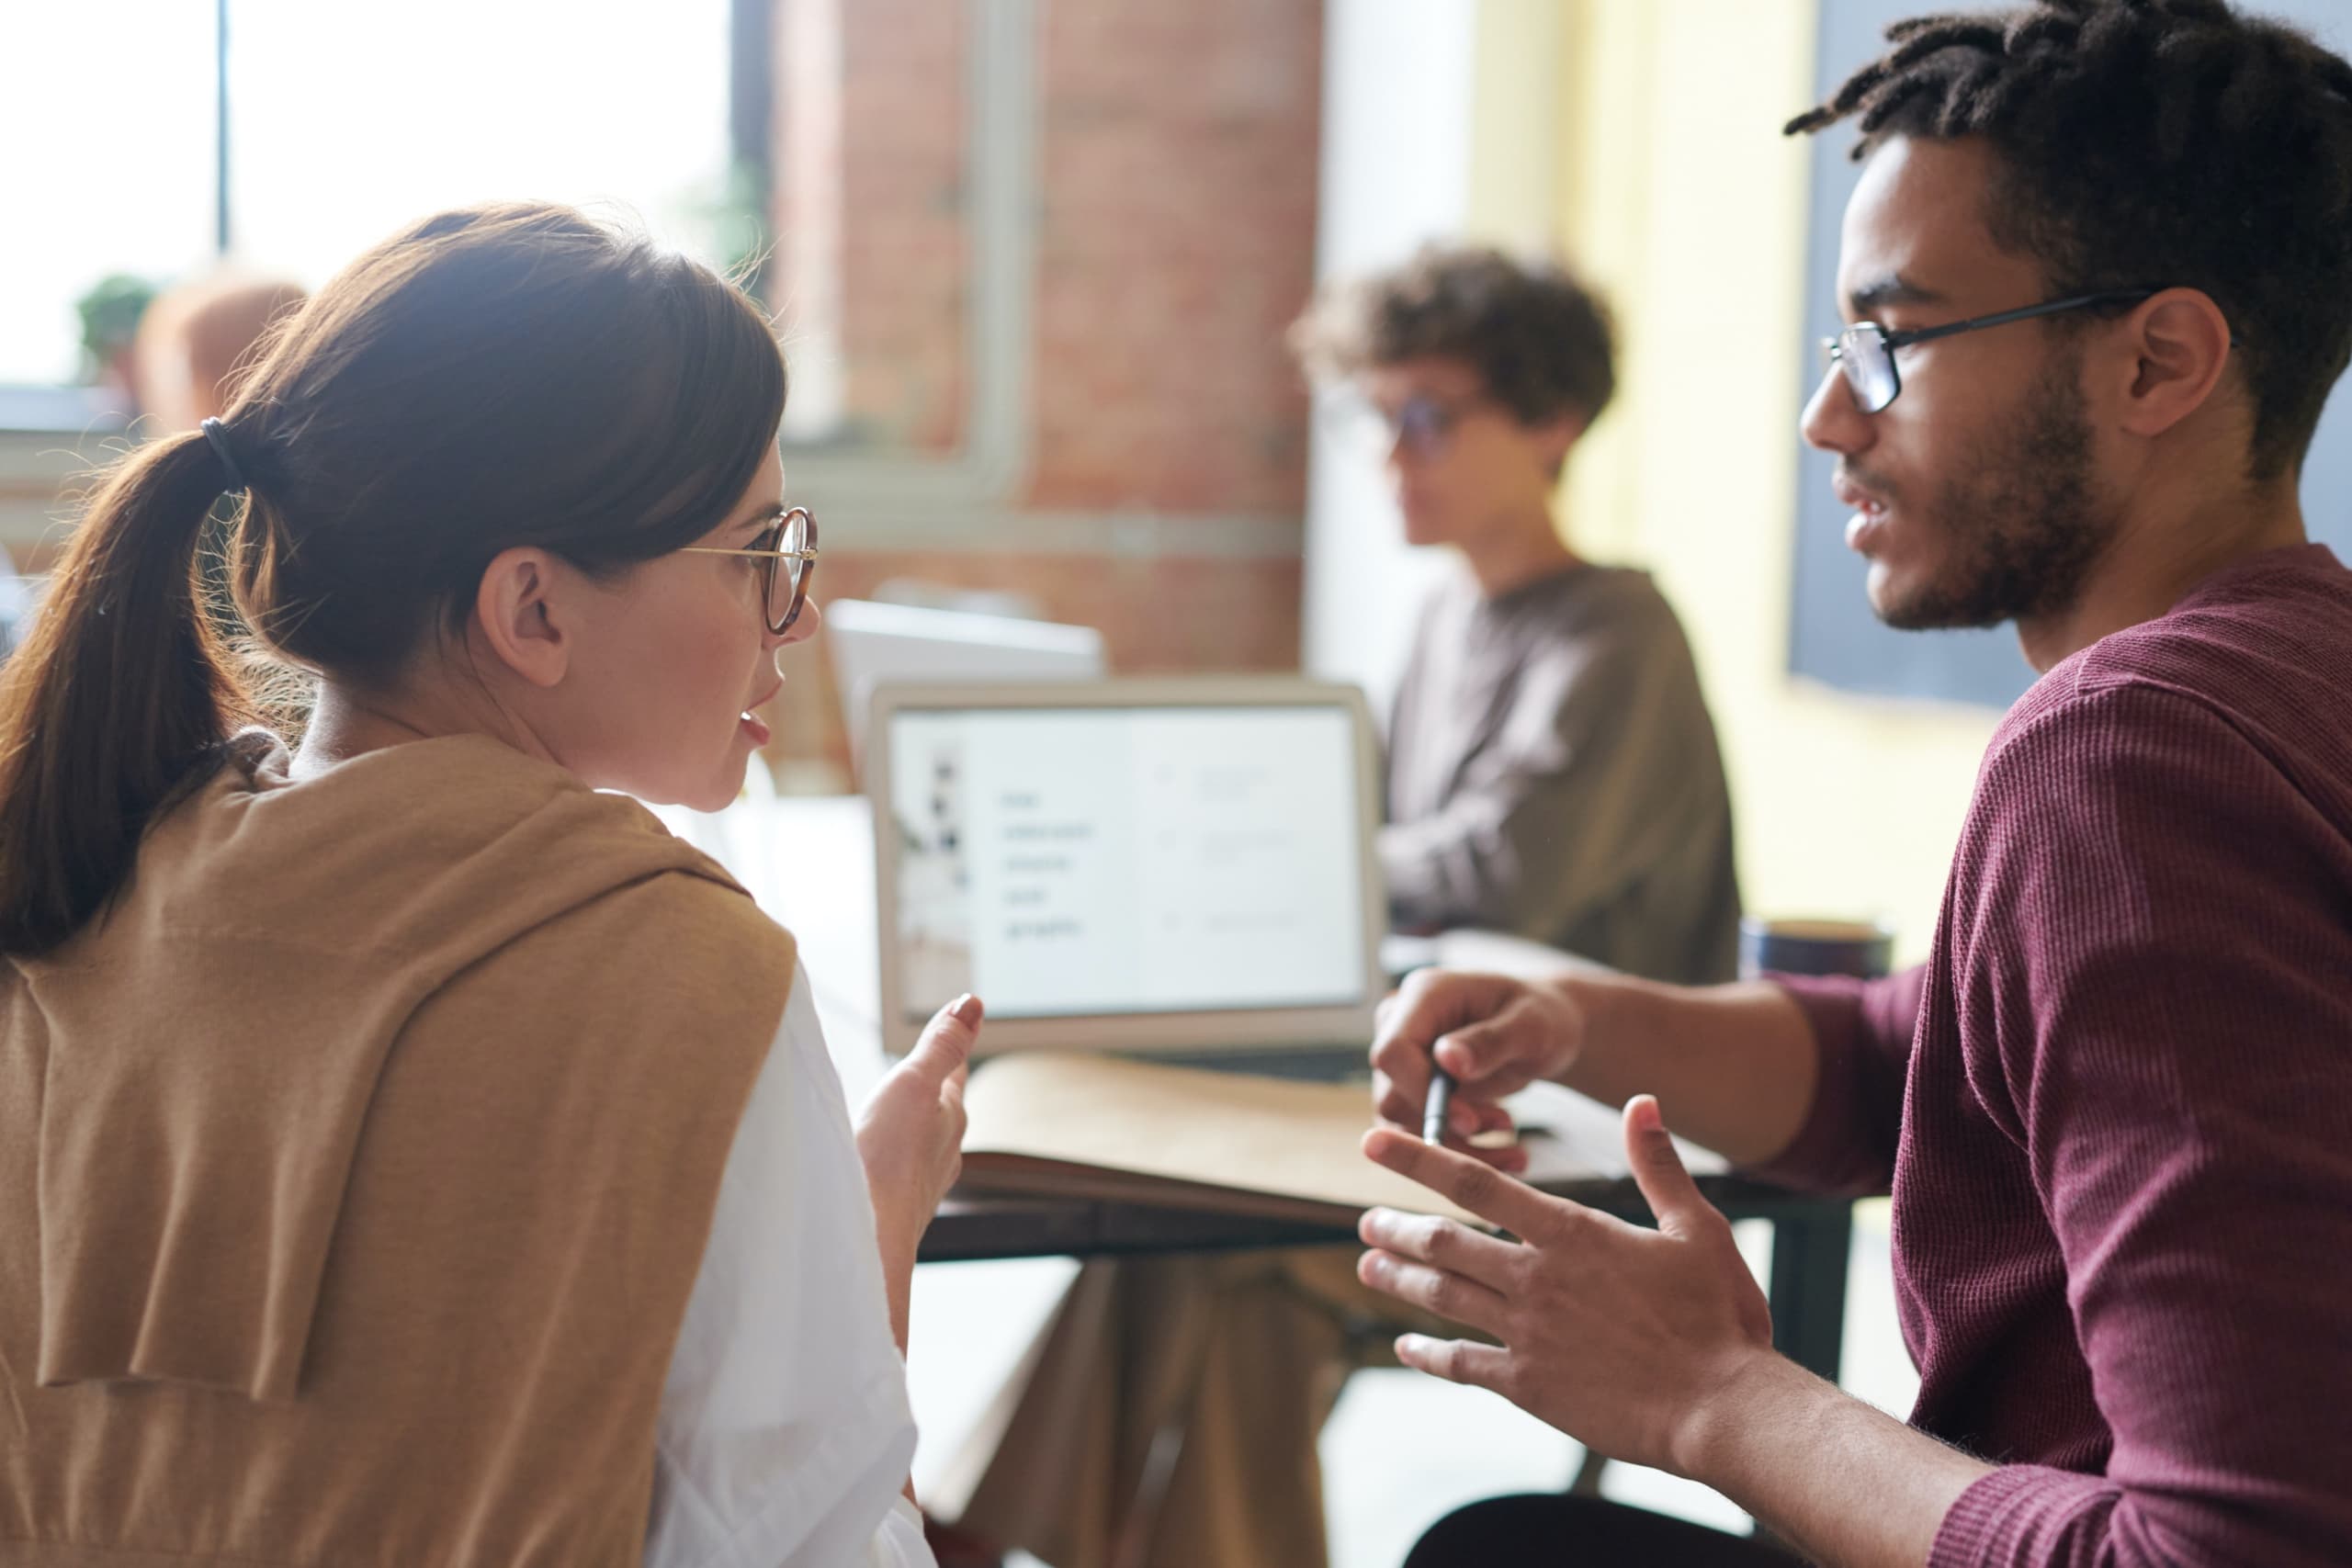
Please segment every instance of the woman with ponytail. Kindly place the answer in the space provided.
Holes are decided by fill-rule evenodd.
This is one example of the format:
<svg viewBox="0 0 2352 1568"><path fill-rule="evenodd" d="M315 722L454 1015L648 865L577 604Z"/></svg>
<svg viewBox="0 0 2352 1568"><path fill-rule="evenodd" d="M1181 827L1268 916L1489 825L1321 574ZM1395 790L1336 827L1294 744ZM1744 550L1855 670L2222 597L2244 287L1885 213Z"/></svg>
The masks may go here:
<svg viewBox="0 0 2352 1568"><path fill-rule="evenodd" d="M906 1302L916 1242L955 1172L975 999L943 1013L854 1125L825 1052L792 942L722 871L626 795L716 809L741 788L784 648L813 631L814 520L786 503L775 444L786 378L769 325L747 299L702 266L560 207L512 204L439 214L378 245L276 328L231 408L125 458L90 501L27 643L0 672L0 1563L409 1564L930 1563L905 1486L913 1438L903 1382ZM206 519L224 492L239 497L221 567L255 649L224 648L205 597ZM308 698L298 745L272 730L245 672L258 653Z"/></svg>

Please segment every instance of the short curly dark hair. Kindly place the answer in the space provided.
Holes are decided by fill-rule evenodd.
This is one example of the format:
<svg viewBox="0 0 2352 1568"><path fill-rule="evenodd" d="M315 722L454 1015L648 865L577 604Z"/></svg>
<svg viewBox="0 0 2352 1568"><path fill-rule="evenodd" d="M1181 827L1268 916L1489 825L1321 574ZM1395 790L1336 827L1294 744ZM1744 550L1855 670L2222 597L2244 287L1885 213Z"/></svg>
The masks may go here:
<svg viewBox="0 0 2352 1568"><path fill-rule="evenodd" d="M2352 356L2352 66L2291 26L2239 13L2222 0L2041 0L1993 12L1924 16L1888 28L1889 53L1854 73L1825 104L1788 123L1789 134L1807 133L1858 116L1857 160L1889 138L1985 138L2000 165L1986 218L1996 243L2042 263L2053 296L2182 285L2209 294L2238 334L2255 411L2249 476L2260 481L2299 470L2330 390Z"/></svg>
<svg viewBox="0 0 2352 1568"><path fill-rule="evenodd" d="M1521 264L1493 248L1429 246L1398 269L1327 287L1292 328L1289 342L1303 366L1318 379L1342 378L1416 357L1439 356L1464 361L1477 369L1490 395L1524 423L1541 423L1568 412L1595 420L1611 400L1615 384L1611 327L1606 307L1579 281L1559 265Z"/></svg>

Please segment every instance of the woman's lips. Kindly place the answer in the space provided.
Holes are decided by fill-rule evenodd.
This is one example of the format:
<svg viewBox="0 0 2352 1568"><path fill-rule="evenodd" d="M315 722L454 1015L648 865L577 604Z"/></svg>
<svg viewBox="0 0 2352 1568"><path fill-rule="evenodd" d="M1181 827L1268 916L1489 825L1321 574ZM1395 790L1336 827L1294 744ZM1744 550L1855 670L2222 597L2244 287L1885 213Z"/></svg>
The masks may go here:
<svg viewBox="0 0 2352 1568"><path fill-rule="evenodd" d="M775 699L781 689L783 682L780 676L776 682L739 715L739 725L752 737L754 747L765 747L773 738L770 727L757 716L757 710Z"/></svg>

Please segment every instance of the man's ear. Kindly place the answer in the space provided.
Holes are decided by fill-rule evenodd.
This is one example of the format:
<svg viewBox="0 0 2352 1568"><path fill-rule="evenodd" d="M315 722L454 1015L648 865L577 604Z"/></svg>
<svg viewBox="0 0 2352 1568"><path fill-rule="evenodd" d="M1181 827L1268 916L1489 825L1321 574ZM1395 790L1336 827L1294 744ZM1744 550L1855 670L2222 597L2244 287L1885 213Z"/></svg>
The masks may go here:
<svg viewBox="0 0 2352 1568"><path fill-rule="evenodd" d="M2227 370L2231 357L2231 331L2226 319L2211 297L2198 289L2180 288L2163 290L2137 307L2127 320L2122 347L2129 362L2118 364L2115 383L2122 385L2118 421L2125 431L2143 437L2158 436L2207 404Z"/></svg>
<svg viewBox="0 0 2352 1568"><path fill-rule="evenodd" d="M1539 422L1528 428L1541 444L1541 453L1546 470L1555 481L1564 470L1567 456L1589 427L1591 418L1580 411L1569 410Z"/></svg>
<svg viewBox="0 0 2352 1568"><path fill-rule="evenodd" d="M478 588L474 611L477 627L495 656L523 680L542 689L556 686L566 675L573 649L573 629L559 593L560 568L548 551L517 547L499 553L485 570Z"/></svg>

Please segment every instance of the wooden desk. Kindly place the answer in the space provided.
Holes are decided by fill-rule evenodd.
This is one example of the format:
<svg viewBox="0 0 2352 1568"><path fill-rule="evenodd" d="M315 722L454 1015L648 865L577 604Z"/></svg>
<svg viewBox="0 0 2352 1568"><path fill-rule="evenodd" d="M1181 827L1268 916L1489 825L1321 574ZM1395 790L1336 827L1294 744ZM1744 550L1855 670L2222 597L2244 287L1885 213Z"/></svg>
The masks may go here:
<svg viewBox="0 0 2352 1568"><path fill-rule="evenodd" d="M863 797L788 798L742 800L716 820L664 810L665 820L721 858L770 912L796 933L833 1058L852 1102L858 1103L885 1069L879 1034L871 818ZM924 1239L920 1258L931 1263L1059 1256L1088 1257L1354 1243L1351 1229L1123 1203L989 1196L958 1191L944 1205ZM1769 1283L1776 1346L1801 1364L1833 1382L1839 1373L1851 1208L1718 1171L1697 1177L1702 1191L1733 1219L1766 1219L1775 1227ZM1439 960L1502 969L1559 964L1562 955L1507 939L1479 937L1440 948ZM1647 1224L1648 1212L1630 1180L1604 1179L1565 1194L1630 1220Z"/></svg>

